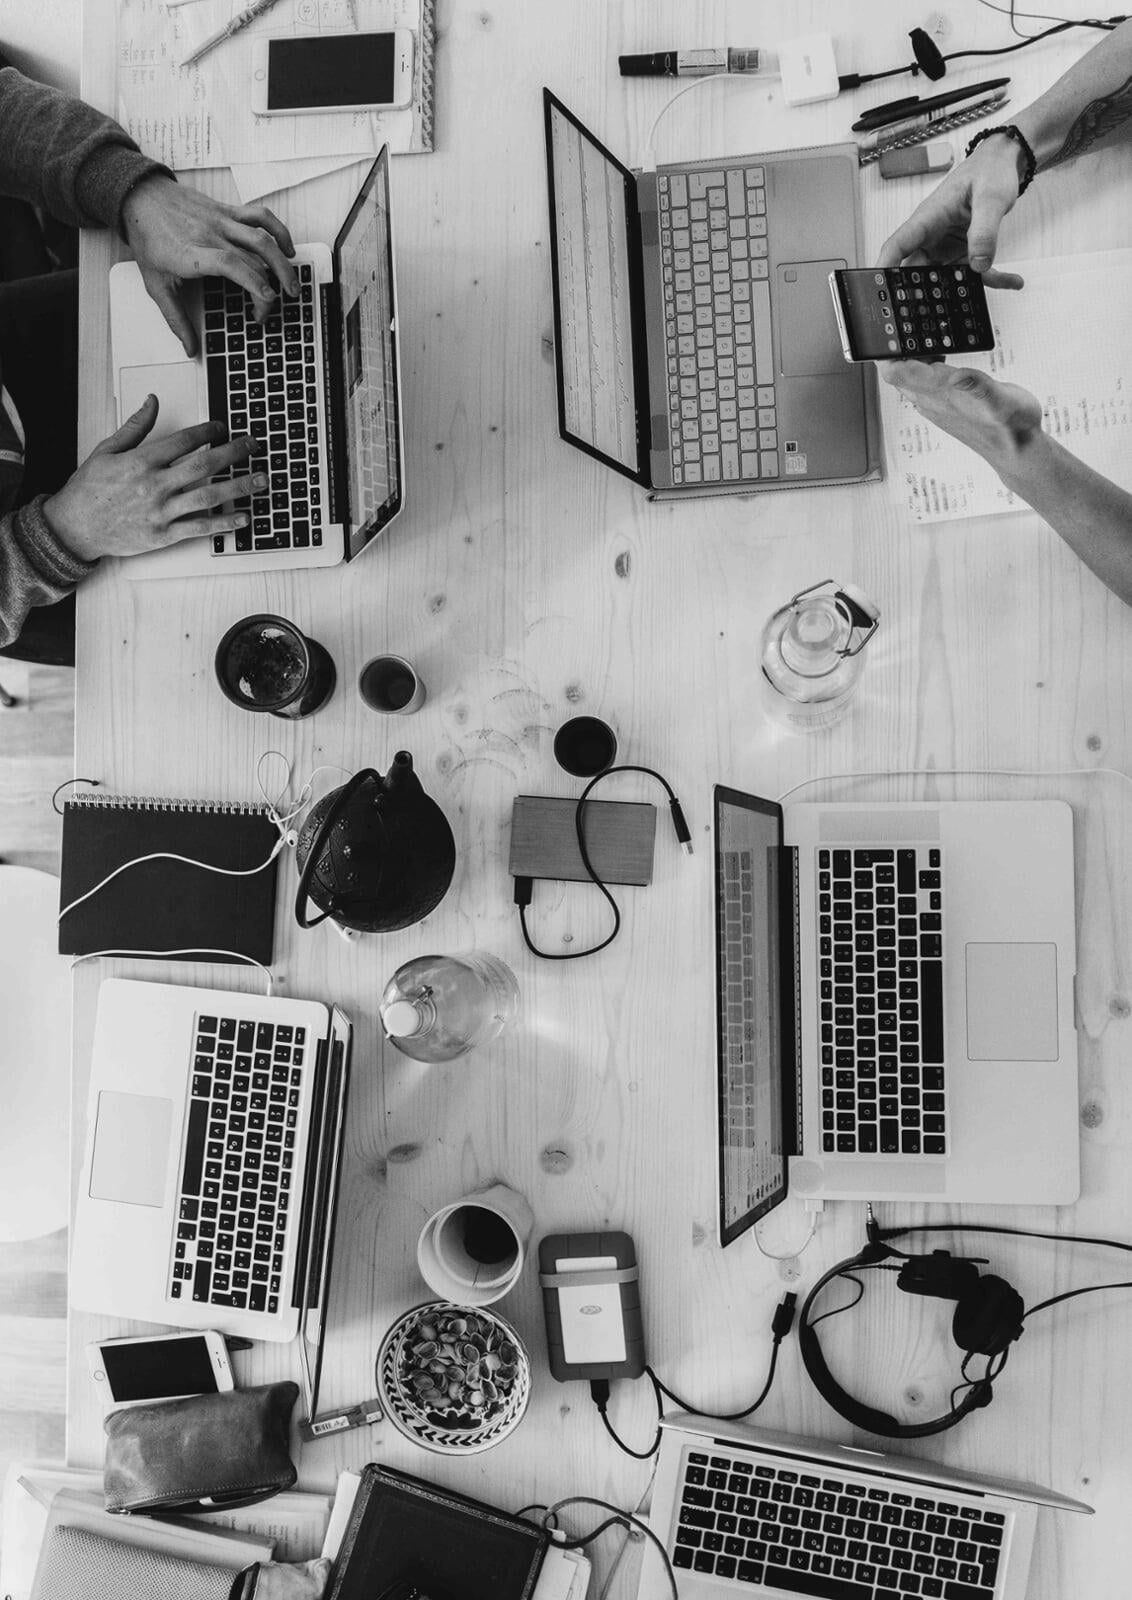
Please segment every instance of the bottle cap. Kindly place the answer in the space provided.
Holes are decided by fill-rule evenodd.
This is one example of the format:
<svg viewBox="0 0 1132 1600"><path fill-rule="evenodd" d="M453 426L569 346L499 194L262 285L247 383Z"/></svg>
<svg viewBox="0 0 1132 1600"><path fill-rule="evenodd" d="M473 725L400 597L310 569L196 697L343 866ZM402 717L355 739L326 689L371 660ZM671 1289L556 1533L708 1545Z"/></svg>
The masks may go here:
<svg viewBox="0 0 1132 1600"><path fill-rule="evenodd" d="M879 609L857 586L849 584L841 584L837 592L836 598L844 600L854 626L865 627L875 626L879 619L880 614Z"/></svg>
<svg viewBox="0 0 1132 1600"><path fill-rule="evenodd" d="M409 999L394 1000L381 1009L381 1022L388 1036L392 1038L405 1038L414 1036L424 1029L426 1019L422 1008Z"/></svg>

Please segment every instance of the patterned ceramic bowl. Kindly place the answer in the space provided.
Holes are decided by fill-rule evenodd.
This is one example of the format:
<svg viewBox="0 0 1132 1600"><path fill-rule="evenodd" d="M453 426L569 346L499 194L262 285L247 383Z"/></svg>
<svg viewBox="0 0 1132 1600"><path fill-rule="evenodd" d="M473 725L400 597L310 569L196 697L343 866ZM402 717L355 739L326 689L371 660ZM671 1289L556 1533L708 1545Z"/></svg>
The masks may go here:
<svg viewBox="0 0 1132 1600"><path fill-rule="evenodd" d="M530 1361L515 1329L495 1311L487 1307L463 1308L444 1301L431 1301L405 1312L388 1330L382 1342L376 1363L378 1394L395 1427L408 1438L441 1454L464 1455L487 1449L509 1435L523 1418L531 1394Z"/></svg>

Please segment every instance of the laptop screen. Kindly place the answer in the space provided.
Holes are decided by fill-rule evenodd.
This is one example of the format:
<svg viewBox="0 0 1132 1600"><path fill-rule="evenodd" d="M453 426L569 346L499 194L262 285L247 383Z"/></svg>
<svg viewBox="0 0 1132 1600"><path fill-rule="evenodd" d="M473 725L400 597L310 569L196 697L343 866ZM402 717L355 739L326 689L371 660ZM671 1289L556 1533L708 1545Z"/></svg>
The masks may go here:
<svg viewBox="0 0 1132 1600"><path fill-rule="evenodd" d="M794 967L784 919L792 897L780 806L719 786L715 788L715 856L717 1068L721 1243L726 1246L784 1199L787 1191L787 1117L792 1100L794 1021L793 1011Z"/></svg>
<svg viewBox="0 0 1132 1600"><path fill-rule="evenodd" d="M635 325L632 241L637 238L634 188L631 175L548 91L544 91L554 284L560 432L567 439L642 482L635 376L641 341Z"/></svg>
<svg viewBox="0 0 1132 1600"><path fill-rule="evenodd" d="M371 169L335 244L335 263L343 326L344 412L349 510L348 559L356 555L400 509L403 489L396 314L387 150L383 150Z"/></svg>

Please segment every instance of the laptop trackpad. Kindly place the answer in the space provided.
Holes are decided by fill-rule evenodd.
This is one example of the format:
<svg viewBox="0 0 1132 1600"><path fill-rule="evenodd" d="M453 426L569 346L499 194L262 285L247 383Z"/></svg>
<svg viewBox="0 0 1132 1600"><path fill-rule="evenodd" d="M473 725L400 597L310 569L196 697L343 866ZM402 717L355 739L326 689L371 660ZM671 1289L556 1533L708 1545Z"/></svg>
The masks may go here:
<svg viewBox="0 0 1132 1600"><path fill-rule="evenodd" d="M847 369L839 338L828 279L831 270L847 265L843 260L815 261L779 265L776 289L779 336L780 368L783 376L812 376L833 373L844 374Z"/></svg>
<svg viewBox="0 0 1132 1600"><path fill-rule="evenodd" d="M90 1184L91 1198L152 1207L161 1207L165 1200L168 1149L174 1104L170 1099L104 1090L99 1095Z"/></svg>
<svg viewBox="0 0 1132 1600"><path fill-rule="evenodd" d="M199 398L197 364L187 359L181 362L121 368L119 376L120 424L134 414L140 407L149 393L155 394L159 403L158 419L150 437L161 438L181 429L195 425L203 420Z"/></svg>
<svg viewBox="0 0 1132 1600"><path fill-rule="evenodd" d="M969 943L966 948L968 1056L970 1060L1055 1061L1059 1054L1056 986L1057 982L1056 946L1051 943L987 943Z"/></svg>

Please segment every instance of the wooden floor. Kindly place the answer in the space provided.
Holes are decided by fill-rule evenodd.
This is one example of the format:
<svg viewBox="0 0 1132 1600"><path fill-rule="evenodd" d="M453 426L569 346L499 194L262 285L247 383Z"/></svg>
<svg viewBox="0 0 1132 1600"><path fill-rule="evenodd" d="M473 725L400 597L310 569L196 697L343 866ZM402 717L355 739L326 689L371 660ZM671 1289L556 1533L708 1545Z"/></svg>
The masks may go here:
<svg viewBox="0 0 1132 1600"><path fill-rule="evenodd" d="M11 1461L62 1459L64 1448L67 1234L63 1232L21 1243L0 1243L0 1483ZM0 860L57 873L62 822L50 806L53 789L73 773L74 674L70 669L30 667L0 659L0 685L5 703L0 706ZM3 1079L3 1060L0 1056L0 1084Z"/></svg>

